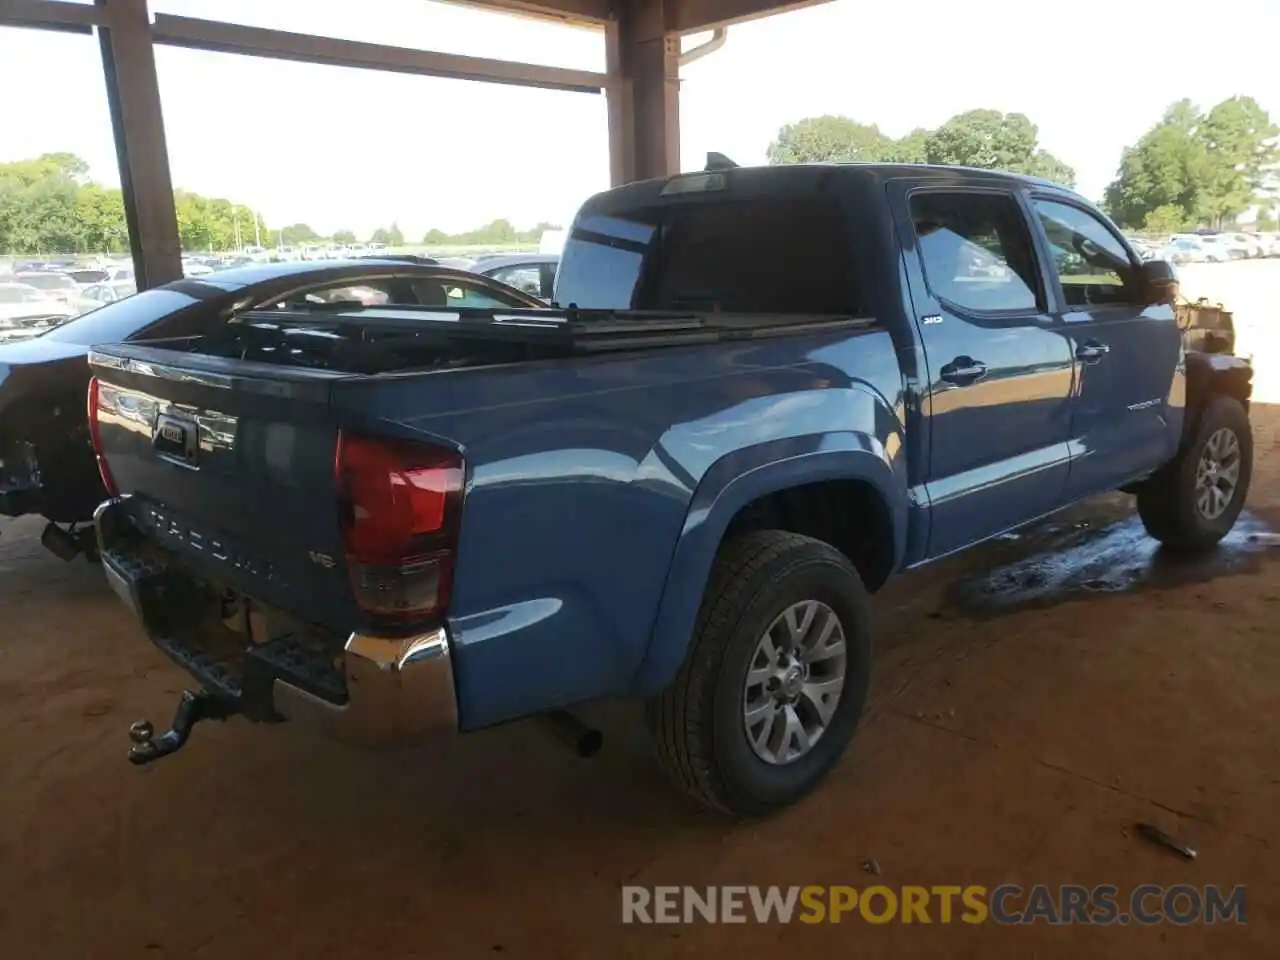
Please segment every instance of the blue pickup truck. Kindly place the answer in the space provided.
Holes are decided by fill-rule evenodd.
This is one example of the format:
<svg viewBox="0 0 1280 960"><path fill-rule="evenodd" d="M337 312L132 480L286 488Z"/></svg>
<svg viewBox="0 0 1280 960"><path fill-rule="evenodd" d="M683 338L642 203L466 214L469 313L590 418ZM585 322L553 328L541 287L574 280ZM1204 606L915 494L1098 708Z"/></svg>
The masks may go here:
<svg viewBox="0 0 1280 960"><path fill-rule="evenodd" d="M696 800L741 816L766 813L804 797L837 762L858 724L871 671L871 595L890 577L1107 490L1131 491L1148 531L1173 550L1207 549L1231 529L1246 497L1252 461L1247 361L1191 348L1175 318L1176 275L1166 263L1140 261L1107 218L1078 196L1047 181L961 168L861 164L717 169L629 185L590 198L574 220L548 309L337 308L244 313L207 335L95 348L89 422L108 499L95 519L105 575L157 645L196 678L167 734L135 723L131 759L143 764L181 748L196 721L211 717L304 722L356 743L464 732L605 697L643 697L661 765Z"/></svg>

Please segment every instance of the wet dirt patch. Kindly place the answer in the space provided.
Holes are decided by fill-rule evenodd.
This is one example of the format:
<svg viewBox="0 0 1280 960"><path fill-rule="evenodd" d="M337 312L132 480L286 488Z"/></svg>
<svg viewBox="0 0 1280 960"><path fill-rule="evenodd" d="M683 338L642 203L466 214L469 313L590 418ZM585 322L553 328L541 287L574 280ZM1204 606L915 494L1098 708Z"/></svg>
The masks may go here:
<svg viewBox="0 0 1280 960"><path fill-rule="evenodd" d="M974 616L991 616L1027 608L1048 606L1083 596L1208 581L1224 575L1255 572L1264 554L1280 546L1280 538L1262 518L1247 512L1242 514L1230 534L1213 550L1197 556L1181 555L1164 549L1146 533L1137 515L1104 524L1087 519L1045 528L1026 535L1038 549L1033 554L954 582L946 593L946 605Z"/></svg>

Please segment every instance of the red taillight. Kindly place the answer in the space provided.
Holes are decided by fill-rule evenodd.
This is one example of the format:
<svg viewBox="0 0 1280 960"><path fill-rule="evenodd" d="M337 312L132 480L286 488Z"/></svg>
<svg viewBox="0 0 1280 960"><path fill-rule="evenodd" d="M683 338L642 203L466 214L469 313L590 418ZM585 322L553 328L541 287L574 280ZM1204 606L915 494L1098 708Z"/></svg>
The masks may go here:
<svg viewBox="0 0 1280 960"><path fill-rule="evenodd" d="M97 377L90 379L87 395L87 410L91 441L98 469L103 485L110 496L117 496L119 491L111 474L109 466L105 458L101 440L99 415L102 397L101 385Z"/></svg>
<svg viewBox="0 0 1280 960"><path fill-rule="evenodd" d="M445 611L450 594L463 476L463 460L456 451L406 441L374 439L340 432L334 465L340 501L340 517L354 597L362 609L381 618L415 620L438 616Z"/></svg>

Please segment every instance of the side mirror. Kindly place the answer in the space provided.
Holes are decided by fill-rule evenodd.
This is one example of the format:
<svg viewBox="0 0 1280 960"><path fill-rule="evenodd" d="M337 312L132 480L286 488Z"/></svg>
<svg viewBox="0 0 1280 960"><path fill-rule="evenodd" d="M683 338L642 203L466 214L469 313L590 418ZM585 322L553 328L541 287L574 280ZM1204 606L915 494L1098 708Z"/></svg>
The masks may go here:
<svg viewBox="0 0 1280 960"><path fill-rule="evenodd" d="M1144 299L1150 304L1171 303L1176 299L1179 291L1179 280L1172 264L1164 260L1155 259L1142 262L1139 268Z"/></svg>

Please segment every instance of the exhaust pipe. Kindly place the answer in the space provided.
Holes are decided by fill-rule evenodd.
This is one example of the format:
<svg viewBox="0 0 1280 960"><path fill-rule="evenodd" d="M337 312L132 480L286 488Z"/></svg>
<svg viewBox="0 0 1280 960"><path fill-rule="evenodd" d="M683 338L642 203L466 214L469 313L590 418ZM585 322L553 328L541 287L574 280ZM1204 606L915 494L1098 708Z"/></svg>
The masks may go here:
<svg viewBox="0 0 1280 960"><path fill-rule="evenodd" d="M603 744L603 737L601 731L590 727L573 714L562 710L557 710L541 715L552 733L581 758L590 758L598 754Z"/></svg>

